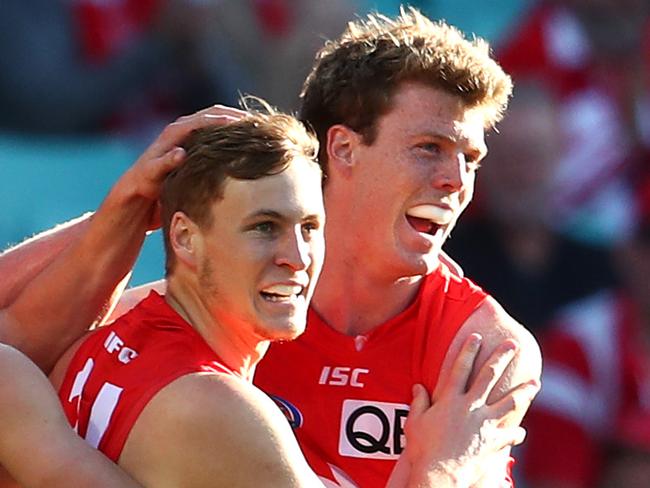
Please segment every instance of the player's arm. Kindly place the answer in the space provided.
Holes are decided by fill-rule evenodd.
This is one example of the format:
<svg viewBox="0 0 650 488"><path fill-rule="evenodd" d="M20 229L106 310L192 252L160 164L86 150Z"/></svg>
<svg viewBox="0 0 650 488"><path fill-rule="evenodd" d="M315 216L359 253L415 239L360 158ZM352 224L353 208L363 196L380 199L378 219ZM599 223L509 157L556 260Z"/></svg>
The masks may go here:
<svg viewBox="0 0 650 488"><path fill-rule="evenodd" d="M223 375L194 374L180 378L159 392L144 409L129 436L119 461L122 467L145 486L168 487L182 486L192 488L221 486L285 488L322 486L315 474L310 470L284 417L271 400L259 390L236 378Z"/></svg>
<svg viewBox="0 0 650 488"><path fill-rule="evenodd" d="M0 343L0 463L21 486L50 488L85 487L133 487L140 486L114 464L76 435L69 425L52 387L40 370L20 352Z"/></svg>
<svg viewBox="0 0 650 488"><path fill-rule="evenodd" d="M496 348L480 369L470 387L466 387L481 347L482 338L477 334L471 334L465 341L448 374L441 377L431 398L422 385L414 385L414 397L405 428L407 445L390 480L407 479L407 486L420 487L455 488L474 486L483 476L487 466L497 454L508 447L522 443L526 432L518 426L504 427L505 420L517 409L518 405L529 403L538 390L538 384L531 383L515 388L494 404L488 404L487 399L511 363L517 352L517 345L512 341L506 341Z"/></svg>
<svg viewBox="0 0 650 488"><path fill-rule="evenodd" d="M31 237L20 244L6 250L0 254L0 274L3 278L0 282L0 309L4 308L15 300L17 296L31 280L50 264L57 256L73 242L77 240L87 227L91 214L89 213Z"/></svg>
<svg viewBox="0 0 650 488"><path fill-rule="evenodd" d="M185 152L178 146L192 130L208 125L227 123L241 116L241 111L220 106L214 106L186 117L182 117L168 126L127 172L120 178L98 210L89 220L82 232L37 274L29 279L17 280L23 284L8 295L15 297L0 312L3 325L0 331L0 339L22 350L46 372L50 370L58 358L105 310L115 288L129 272L139 252L147 230L157 226L159 219L157 202L164 177L182 162ZM3 275L22 275L20 260L13 260Z"/></svg>
<svg viewBox="0 0 650 488"><path fill-rule="evenodd" d="M507 341L514 341L517 345L517 351L487 398L488 405L494 404L505 398L516 389L527 384L540 384L542 362L540 349L532 334L516 321L492 298L488 298L475 311L461 328L454 340L443 363L440 377L443 378L451 372L453 361L470 335L475 333L482 336L482 344L475 362L469 384L471 386L490 357ZM504 486L504 479L510 457L510 447L505 447L489 464L491 469L476 487L492 487ZM534 397L534 395L527 401L518 402L501 424L505 428L516 427L520 424Z"/></svg>

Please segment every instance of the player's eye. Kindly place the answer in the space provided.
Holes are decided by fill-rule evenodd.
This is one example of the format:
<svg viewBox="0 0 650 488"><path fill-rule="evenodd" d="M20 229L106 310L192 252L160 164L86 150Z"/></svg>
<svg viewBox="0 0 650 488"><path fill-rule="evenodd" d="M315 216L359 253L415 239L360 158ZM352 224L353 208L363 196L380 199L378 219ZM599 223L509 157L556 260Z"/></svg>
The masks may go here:
<svg viewBox="0 0 650 488"><path fill-rule="evenodd" d="M439 144L432 142L426 142L417 145L417 148L425 152L432 154L437 154L441 151L441 147Z"/></svg>
<svg viewBox="0 0 650 488"><path fill-rule="evenodd" d="M320 227L319 223L315 222L307 222L302 225L303 232L310 233L319 229Z"/></svg>
<svg viewBox="0 0 650 488"><path fill-rule="evenodd" d="M254 224L252 227L253 230L262 234L271 234L275 232L277 227L275 223L271 221L264 221Z"/></svg>

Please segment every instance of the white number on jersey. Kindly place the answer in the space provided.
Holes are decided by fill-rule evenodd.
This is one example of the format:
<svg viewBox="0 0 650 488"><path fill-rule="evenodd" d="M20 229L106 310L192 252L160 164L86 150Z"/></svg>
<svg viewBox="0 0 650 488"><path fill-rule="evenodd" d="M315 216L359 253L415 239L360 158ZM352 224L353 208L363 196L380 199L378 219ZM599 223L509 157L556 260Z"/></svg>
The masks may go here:
<svg viewBox="0 0 650 488"><path fill-rule="evenodd" d="M92 447L97 448L108 427L110 420L119 400L123 388L117 386L107 382L102 387L91 407L90 415L87 429L85 439ZM80 409L80 401L86 383L91 373L94 366L93 358L89 358L82 369L77 373L68 400L71 404L75 399L77 400L74 430L78 432L79 417Z"/></svg>

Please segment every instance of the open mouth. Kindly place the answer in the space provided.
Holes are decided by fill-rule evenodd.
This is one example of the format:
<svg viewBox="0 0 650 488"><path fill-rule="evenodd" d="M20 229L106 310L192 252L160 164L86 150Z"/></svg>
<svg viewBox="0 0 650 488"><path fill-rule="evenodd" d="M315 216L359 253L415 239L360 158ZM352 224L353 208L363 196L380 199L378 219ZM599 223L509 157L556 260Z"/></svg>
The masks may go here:
<svg viewBox="0 0 650 488"><path fill-rule="evenodd" d="M406 211L406 218L409 223L417 232L427 234L433 236L441 229L449 224L453 218L453 210L433 205L425 204L412 207Z"/></svg>
<svg viewBox="0 0 650 488"><path fill-rule="evenodd" d="M305 287L298 285L290 285L276 284L263 289L260 293L263 299L270 302L290 302L302 296Z"/></svg>
<svg viewBox="0 0 650 488"><path fill-rule="evenodd" d="M409 223L417 232L424 233L431 235L435 235L436 233L441 227L440 225L426 219L407 215L406 218Z"/></svg>

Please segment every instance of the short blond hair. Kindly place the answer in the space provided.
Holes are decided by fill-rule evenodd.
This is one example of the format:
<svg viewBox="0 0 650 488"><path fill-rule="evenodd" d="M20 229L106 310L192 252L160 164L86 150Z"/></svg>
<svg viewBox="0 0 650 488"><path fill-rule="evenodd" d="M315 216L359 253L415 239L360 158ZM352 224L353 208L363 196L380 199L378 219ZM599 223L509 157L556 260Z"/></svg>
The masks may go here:
<svg viewBox="0 0 650 488"><path fill-rule="evenodd" d="M512 80L491 56L489 44L479 37L469 40L456 28L441 21L432 21L413 7L405 8L394 20L379 14L373 14L348 24L347 28L337 40L327 42L317 55L313 68L303 86L300 118L314 128L321 142L321 159L326 158L324 143L327 131L332 125L342 123L362 134L367 145L374 141L376 120L390 109L393 94L400 83L409 81L420 82L459 97L469 107L480 107L484 112L486 128L491 127L502 118L512 91Z"/></svg>

